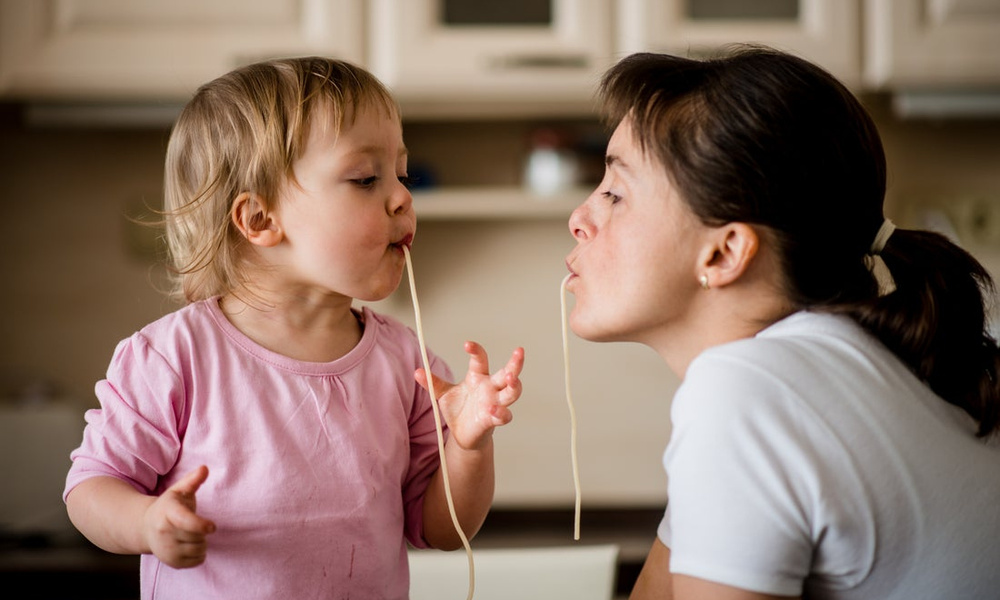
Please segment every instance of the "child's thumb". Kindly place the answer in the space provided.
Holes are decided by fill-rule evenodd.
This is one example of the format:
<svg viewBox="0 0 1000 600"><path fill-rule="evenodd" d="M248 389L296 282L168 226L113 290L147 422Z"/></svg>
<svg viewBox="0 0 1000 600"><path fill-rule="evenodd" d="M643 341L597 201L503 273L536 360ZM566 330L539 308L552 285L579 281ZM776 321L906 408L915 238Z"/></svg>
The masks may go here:
<svg viewBox="0 0 1000 600"><path fill-rule="evenodd" d="M193 496L207 479L209 473L207 466L202 465L188 473L180 480L170 487L170 491Z"/></svg>
<svg viewBox="0 0 1000 600"><path fill-rule="evenodd" d="M446 392L456 385L431 372L433 379L433 391L435 398L439 398ZM430 392L430 386L428 382L427 373L423 368L418 368L414 374L415 379L420 386Z"/></svg>

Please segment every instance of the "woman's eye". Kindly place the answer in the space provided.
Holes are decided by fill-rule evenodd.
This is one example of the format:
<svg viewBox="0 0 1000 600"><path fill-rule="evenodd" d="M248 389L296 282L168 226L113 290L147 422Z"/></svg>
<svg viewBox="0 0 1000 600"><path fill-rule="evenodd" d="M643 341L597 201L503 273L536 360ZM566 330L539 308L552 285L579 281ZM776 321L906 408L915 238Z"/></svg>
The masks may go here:
<svg viewBox="0 0 1000 600"><path fill-rule="evenodd" d="M606 191L601 194L606 198L611 201L611 204L615 204L621 200L621 197L615 194L610 191Z"/></svg>

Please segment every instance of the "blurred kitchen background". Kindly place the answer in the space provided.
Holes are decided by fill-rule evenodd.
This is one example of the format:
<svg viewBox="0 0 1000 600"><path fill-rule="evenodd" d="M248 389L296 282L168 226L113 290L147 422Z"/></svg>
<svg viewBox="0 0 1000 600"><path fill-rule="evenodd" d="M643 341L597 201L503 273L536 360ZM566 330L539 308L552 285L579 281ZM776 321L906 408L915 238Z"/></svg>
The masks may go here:
<svg viewBox="0 0 1000 600"><path fill-rule="evenodd" d="M33 585L35 597L135 598L138 559L112 557L89 549L68 523L60 496L71 449L79 443L85 410L96 406L93 390L119 340L177 306L166 299L159 230L147 225L160 205L164 154L172 120L197 86L241 64L276 56L319 54L339 57L367 66L394 90L402 106L411 173L421 179L414 196L419 225L413 256L427 342L459 372L464 371L463 340L480 340L498 359L520 344L526 348L525 389L512 424L497 432L498 485L494 512L474 547L572 544L573 485L569 417L564 388L559 296L565 256L573 245L565 221L599 178L607 133L595 114L593 94L601 73L623 55L646 49L701 57L731 42L759 42L795 52L826 67L859 94L881 127L890 167L887 213L898 225L933 228L951 235L1000 275L1000 0L213 0L0 0L0 199L4 212L0 248L4 292L0 298L0 580ZM570 343L571 381L579 425L579 452L584 514L581 543L620 544L619 594L625 594L652 539L665 496L660 456L669 436L669 403L677 382L650 349L624 344L595 345L573 338ZM376 307L414 324L406 285Z"/></svg>

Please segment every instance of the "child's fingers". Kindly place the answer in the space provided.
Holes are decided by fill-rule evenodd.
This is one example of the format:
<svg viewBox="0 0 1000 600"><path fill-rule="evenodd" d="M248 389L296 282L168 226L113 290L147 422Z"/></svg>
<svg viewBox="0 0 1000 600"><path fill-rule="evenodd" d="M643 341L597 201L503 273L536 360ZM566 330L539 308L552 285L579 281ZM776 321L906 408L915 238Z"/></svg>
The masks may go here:
<svg viewBox="0 0 1000 600"><path fill-rule="evenodd" d="M519 376L523 368L525 355L524 348L518 347L513 352L505 368L508 373L512 373L515 377Z"/></svg>
<svg viewBox="0 0 1000 600"><path fill-rule="evenodd" d="M479 344L473 341L467 341L464 346L465 351L469 354L470 358L469 363L469 371L475 373L488 376L489 372L488 355L484 348Z"/></svg>
<svg viewBox="0 0 1000 600"><path fill-rule="evenodd" d="M505 385L505 383L511 375L516 379L520 374L523 368L524 360L524 349L519 347L513 351L511 357L503 369L494 373L491 379L495 385L499 388Z"/></svg>
<svg viewBox="0 0 1000 600"><path fill-rule="evenodd" d="M188 473L168 489L167 493L177 494L180 500L168 509L168 520L178 530L202 537L215 531L215 523L199 516L195 513L195 495L207 478L209 473L207 467L202 465Z"/></svg>
<svg viewBox="0 0 1000 600"><path fill-rule="evenodd" d="M508 408L498 405L494 407L490 416L493 426L502 426L511 422L513 418L513 413Z"/></svg>
<svg viewBox="0 0 1000 600"><path fill-rule="evenodd" d="M197 566L201 564L205 561L207 554L207 545L202 536L201 541L188 542L177 544L171 566L178 568L189 568Z"/></svg>
<svg viewBox="0 0 1000 600"><path fill-rule="evenodd" d="M204 542L206 536L215 532L216 526L213 521L200 517L193 513L186 515L170 519L175 527L175 531L174 536L178 542L191 543L197 543Z"/></svg>
<svg viewBox="0 0 1000 600"><path fill-rule="evenodd" d="M501 389L498 395L498 404L503 407L511 406L520 396L522 391L522 384L519 378L512 374L508 374L505 381L505 387Z"/></svg>
<svg viewBox="0 0 1000 600"><path fill-rule="evenodd" d="M214 533L216 527L213 521L199 516L192 510L186 506L178 503L169 513L168 519L170 523L176 530L175 535L179 541L194 542L203 539L205 535Z"/></svg>

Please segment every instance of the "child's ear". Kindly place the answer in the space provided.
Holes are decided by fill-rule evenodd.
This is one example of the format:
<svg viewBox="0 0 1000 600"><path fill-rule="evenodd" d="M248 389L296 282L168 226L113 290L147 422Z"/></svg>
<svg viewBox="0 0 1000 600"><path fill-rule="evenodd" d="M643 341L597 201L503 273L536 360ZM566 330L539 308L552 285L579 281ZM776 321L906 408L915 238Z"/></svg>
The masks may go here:
<svg viewBox="0 0 1000 600"><path fill-rule="evenodd" d="M749 268L759 248L759 239L757 231L751 226L745 223L731 222L713 232L713 242L704 254L702 266L712 287L720 287L731 283L739 279Z"/></svg>
<svg viewBox="0 0 1000 600"><path fill-rule="evenodd" d="M245 238L252 244L265 247L275 246L282 239L282 232L275 215L269 213L265 204L260 196L247 192L238 195L231 205L231 220Z"/></svg>

